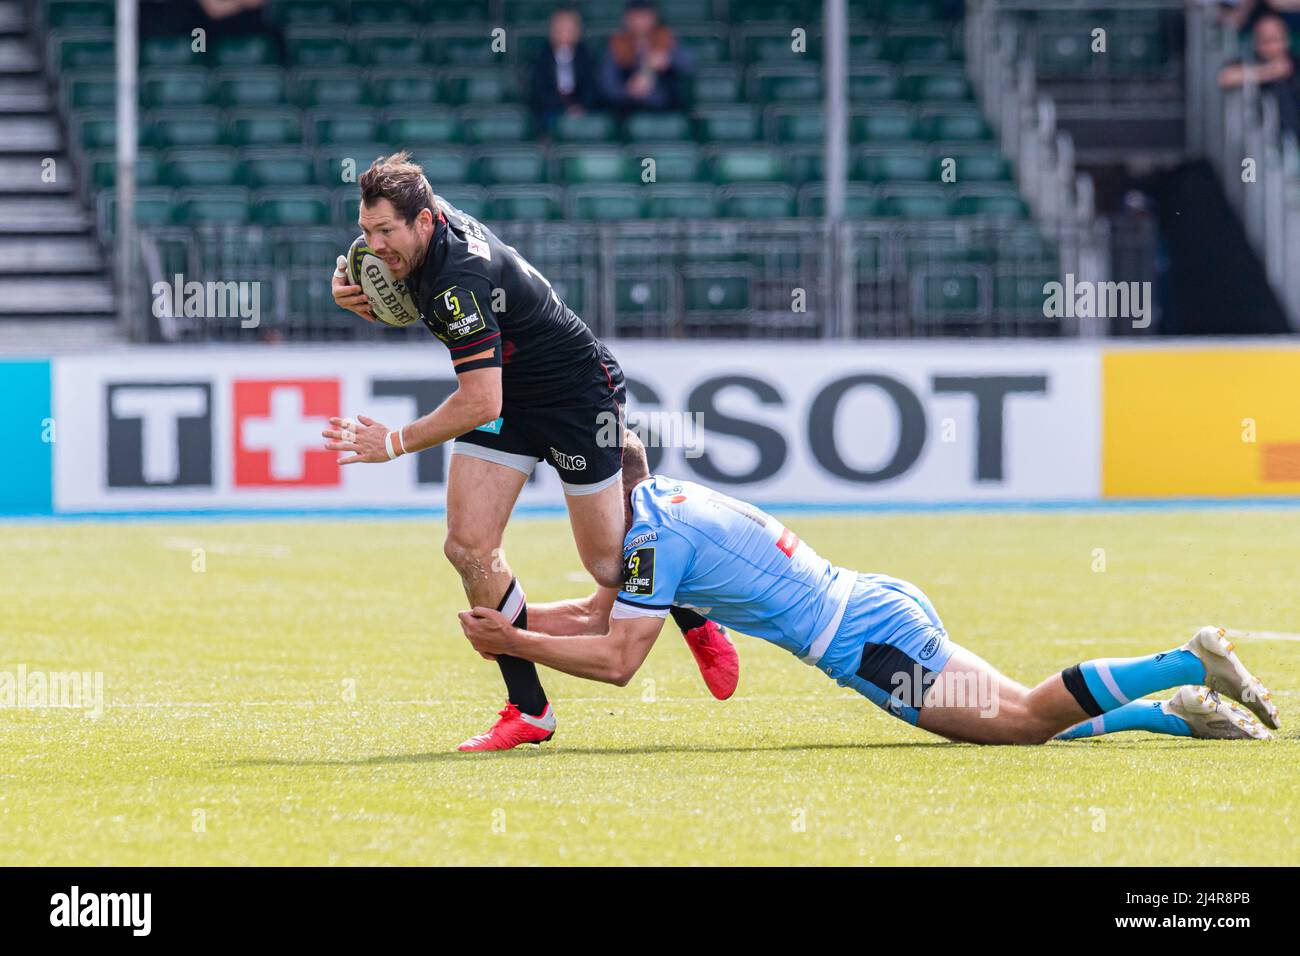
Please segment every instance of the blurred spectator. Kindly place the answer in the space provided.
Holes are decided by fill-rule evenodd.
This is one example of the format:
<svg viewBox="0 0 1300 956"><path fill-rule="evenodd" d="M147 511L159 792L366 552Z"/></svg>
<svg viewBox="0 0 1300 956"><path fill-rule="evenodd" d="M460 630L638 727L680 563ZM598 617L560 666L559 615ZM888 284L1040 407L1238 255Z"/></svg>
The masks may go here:
<svg viewBox="0 0 1300 956"><path fill-rule="evenodd" d="M1277 100L1281 128L1300 137L1300 82L1291 53L1289 32L1285 22L1277 15L1267 14L1256 21L1253 32L1256 64L1239 63L1224 67L1219 76L1219 84L1227 89L1241 86L1249 80L1255 82Z"/></svg>
<svg viewBox="0 0 1300 956"><path fill-rule="evenodd" d="M575 7L560 7L553 13L550 21L548 45L538 55L533 65L531 88L531 104L539 130L549 132L561 114L581 113L593 107L596 95L594 63L582 40L582 19Z"/></svg>
<svg viewBox="0 0 1300 956"><path fill-rule="evenodd" d="M625 8L623 30L612 37L599 74L600 91L604 102L620 112L679 109L685 107L684 82L691 71L691 64L668 27L661 23L653 0L629 0Z"/></svg>
<svg viewBox="0 0 1300 956"><path fill-rule="evenodd" d="M1225 25L1239 32L1253 29L1254 25L1260 18L1270 15L1280 15L1287 23L1289 29L1294 30L1300 27L1300 0L1220 0L1221 18Z"/></svg>

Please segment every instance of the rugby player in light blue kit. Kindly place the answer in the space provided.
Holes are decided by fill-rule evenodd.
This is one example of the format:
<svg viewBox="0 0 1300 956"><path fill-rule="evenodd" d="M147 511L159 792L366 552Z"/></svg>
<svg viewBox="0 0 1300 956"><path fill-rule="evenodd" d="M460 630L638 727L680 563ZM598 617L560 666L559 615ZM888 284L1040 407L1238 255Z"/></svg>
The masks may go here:
<svg viewBox="0 0 1300 956"><path fill-rule="evenodd" d="M1182 646L1147 657L1087 660L1028 688L1006 677L981 658L951 641L929 599L911 583L883 575L860 573L832 565L782 524L754 507L698 484L649 474L643 445L629 432L623 457L627 525L624 584L620 591L602 590L588 598L530 607L528 631L514 627L500 612L480 607L460 614L462 626L473 647L488 658L507 653L580 677L626 686L646 658L673 604L691 606L729 628L775 643L903 720L951 740L988 744L1031 744L1131 730L1204 738L1267 738L1279 726L1277 709L1263 685L1244 668L1221 628L1204 627ZM1168 701L1142 700L1147 694L1179 687Z"/></svg>

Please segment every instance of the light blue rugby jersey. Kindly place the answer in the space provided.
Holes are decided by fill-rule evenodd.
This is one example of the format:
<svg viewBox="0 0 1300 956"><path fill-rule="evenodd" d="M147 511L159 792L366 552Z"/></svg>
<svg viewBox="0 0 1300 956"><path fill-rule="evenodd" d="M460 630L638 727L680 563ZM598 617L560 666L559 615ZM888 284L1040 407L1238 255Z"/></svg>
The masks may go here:
<svg viewBox="0 0 1300 956"><path fill-rule="evenodd" d="M699 484L656 475L640 482L632 492L633 524L624 541L624 584L616 599L613 617L666 616L672 604L691 606L729 628L770 641L814 665L836 633L857 573L831 565L777 520L758 509Z"/></svg>

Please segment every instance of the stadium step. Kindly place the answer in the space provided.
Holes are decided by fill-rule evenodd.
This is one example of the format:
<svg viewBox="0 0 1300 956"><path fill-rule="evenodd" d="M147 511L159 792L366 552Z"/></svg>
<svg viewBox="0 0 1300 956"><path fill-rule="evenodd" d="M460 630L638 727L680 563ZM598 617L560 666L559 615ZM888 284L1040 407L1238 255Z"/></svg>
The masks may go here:
<svg viewBox="0 0 1300 956"><path fill-rule="evenodd" d="M13 74L29 74L39 70L41 65L39 55L34 44L26 38L4 37L0 39L0 75Z"/></svg>
<svg viewBox="0 0 1300 956"><path fill-rule="evenodd" d="M64 196L34 197L28 196L20 198L0 196L0 235L11 234L88 234L93 225L90 215L75 199Z"/></svg>
<svg viewBox="0 0 1300 956"><path fill-rule="evenodd" d="M73 169L70 160L66 156L55 155L48 157L34 155L8 156L0 154L0 196L8 194L19 194L25 196L66 194L71 192L73 187ZM54 181L46 181L45 171L49 168ZM45 159L53 159L54 166L46 166Z"/></svg>
<svg viewBox="0 0 1300 956"><path fill-rule="evenodd" d="M5 36L25 33L27 26L27 19L24 12L23 5L15 0L9 0L0 4L0 36Z"/></svg>
<svg viewBox="0 0 1300 956"><path fill-rule="evenodd" d="M74 315L110 316L114 310L114 298L108 281L101 277L14 278L6 277L4 284L5 294L0 299L0 316Z"/></svg>
<svg viewBox="0 0 1300 956"><path fill-rule="evenodd" d="M58 120L50 115L9 114L0 119L0 155L10 153L38 153L46 157L63 149L63 134Z"/></svg>
<svg viewBox="0 0 1300 956"><path fill-rule="evenodd" d="M53 112L52 98L44 79L38 76L0 76L0 114L49 114Z"/></svg>
<svg viewBox="0 0 1300 956"><path fill-rule="evenodd" d="M24 275L29 276L59 276L84 274L97 275L104 271L104 258L98 243L88 236L59 236L34 239L0 238L0 276Z"/></svg>

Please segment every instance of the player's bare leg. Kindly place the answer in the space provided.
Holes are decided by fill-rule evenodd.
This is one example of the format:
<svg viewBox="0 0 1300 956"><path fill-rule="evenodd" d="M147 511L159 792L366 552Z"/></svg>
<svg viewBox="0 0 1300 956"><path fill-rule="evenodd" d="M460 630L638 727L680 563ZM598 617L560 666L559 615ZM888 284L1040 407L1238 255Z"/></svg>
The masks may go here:
<svg viewBox="0 0 1300 956"><path fill-rule="evenodd" d="M447 495L448 530L443 552L460 575L470 605L498 608L520 627L527 627L527 608L523 593L510 568L501 546L505 528L515 503L528 477L523 471L466 454L452 454L449 471ZM461 750L508 749L522 742L541 742L554 733L555 720L533 663L508 656L496 658L508 690L508 702L497 724L489 732L461 743Z"/></svg>
<svg viewBox="0 0 1300 956"><path fill-rule="evenodd" d="M628 525L626 512L627 490L620 479L589 495L566 489L566 498L574 539L584 566L600 588L618 589L621 585L624 565L623 543ZM738 655L724 628L690 609L674 606L671 612L696 660L706 684L716 698L725 699L733 694L740 676ZM628 433L624 440L630 454L645 454L640 441Z"/></svg>
<svg viewBox="0 0 1300 956"><path fill-rule="evenodd" d="M1187 646L1147 657L1085 661L1028 689L1005 676L977 655L959 646L928 690L917 722L919 727L956 741L986 744L1039 744L1056 737L1091 736L1125 730L1145 730L1168 735L1242 739L1268 737L1267 731L1246 710L1219 700L1217 696L1200 700L1181 692L1168 702L1140 700L1149 693L1206 680L1206 667Z"/></svg>

